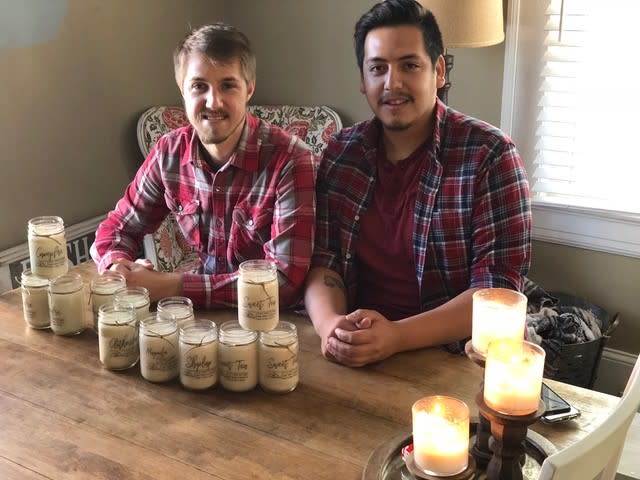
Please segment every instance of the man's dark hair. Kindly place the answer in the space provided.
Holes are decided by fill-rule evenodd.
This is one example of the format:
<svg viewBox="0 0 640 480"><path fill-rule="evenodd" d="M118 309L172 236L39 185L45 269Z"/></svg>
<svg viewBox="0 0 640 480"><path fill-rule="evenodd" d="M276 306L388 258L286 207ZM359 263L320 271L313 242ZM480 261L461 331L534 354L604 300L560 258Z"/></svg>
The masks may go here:
<svg viewBox="0 0 640 480"><path fill-rule="evenodd" d="M422 31L425 49L434 67L440 55L443 55L444 51L442 36L434 15L415 0L387 0L376 4L358 20L355 27L354 40L357 62L362 72L364 57L364 45L367 34L372 30L379 27L400 26L408 25L416 27Z"/></svg>

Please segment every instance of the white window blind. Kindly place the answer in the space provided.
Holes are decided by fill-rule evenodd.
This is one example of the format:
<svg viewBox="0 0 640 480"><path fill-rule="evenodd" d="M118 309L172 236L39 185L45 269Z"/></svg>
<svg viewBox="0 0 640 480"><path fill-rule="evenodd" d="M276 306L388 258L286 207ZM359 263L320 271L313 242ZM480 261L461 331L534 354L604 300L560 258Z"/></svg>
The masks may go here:
<svg viewBox="0 0 640 480"><path fill-rule="evenodd" d="M625 212L640 213L640 156L634 140L640 133L637 120L640 104L638 67L631 49L640 9L637 2L614 0L551 0L547 9L542 66L535 134L535 154L532 191L536 201Z"/></svg>
<svg viewBox="0 0 640 480"><path fill-rule="evenodd" d="M640 110L640 80L634 46L640 9L640 1L622 0L509 0L501 127L513 136L527 166L534 208L534 238L640 257L640 151L636 146L640 133L637 117Z"/></svg>

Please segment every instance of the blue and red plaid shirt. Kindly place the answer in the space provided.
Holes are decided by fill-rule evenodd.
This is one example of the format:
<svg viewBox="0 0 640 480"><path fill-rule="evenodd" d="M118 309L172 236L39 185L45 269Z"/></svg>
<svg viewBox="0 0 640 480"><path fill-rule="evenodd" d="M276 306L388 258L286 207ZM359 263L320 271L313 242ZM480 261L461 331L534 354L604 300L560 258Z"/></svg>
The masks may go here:
<svg viewBox="0 0 640 480"><path fill-rule="evenodd" d="M200 255L202 262L202 274L183 274L183 291L198 307L225 307L237 305L237 280L239 263L249 259L268 259L275 262L279 272L280 302L282 307L292 306L300 299L313 248L315 203L315 161L312 152L300 139L247 113L247 118L237 149L225 165L216 170L210 167L203 156L201 142L192 126L182 127L163 136L151 151L122 198L98 228L91 254L102 272L118 259L135 259L144 235L155 231L170 211L174 213L178 224L187 241Z"/></svg>
<svg viewBox="0 0 640 480"><path fill-rule="evenodd" d="M511 139L495 127L449 108L438 100L436 108L433 134L424 168L420 172L418 196L413 210L405 213L414 216L413 251L420 294L421 311L431 310L470 288L505 287L519 290L530 264L531 230L530 192L523 164ZM318 171L317 196L316 244L311 266L329 268L341 275L347 288L349 308L353 310L358 284L355 251L362 216L371 202L377 177L376 159L381 126L378 120L369 120L342 130L329 143Z"/></svg>

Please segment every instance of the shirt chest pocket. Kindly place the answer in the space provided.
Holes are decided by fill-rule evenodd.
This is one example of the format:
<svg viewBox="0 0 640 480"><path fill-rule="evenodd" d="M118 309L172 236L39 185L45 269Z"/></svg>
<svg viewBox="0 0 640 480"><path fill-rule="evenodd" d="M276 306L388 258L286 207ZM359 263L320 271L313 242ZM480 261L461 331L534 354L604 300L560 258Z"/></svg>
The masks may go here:
<svg viewBox="0 0 640 480"><path fill-rule="evenodd" d="M165 200L171 214L173 214L180 231L187 243L199 250L202 250L200 229L201 215L201 209L199 200L192 198L182 198L177 196L173 196L169 194L165 194Z"/></svg>
<svg viewBox="0 0 640 480"><path fill-rule="evenodd" d="M263 245L271 240L271 230L273 219L273 209L266 209L246 208L242 206L238 206L233 209L230 237L230 246L233 250L238 261L264 257Z"/></svg>

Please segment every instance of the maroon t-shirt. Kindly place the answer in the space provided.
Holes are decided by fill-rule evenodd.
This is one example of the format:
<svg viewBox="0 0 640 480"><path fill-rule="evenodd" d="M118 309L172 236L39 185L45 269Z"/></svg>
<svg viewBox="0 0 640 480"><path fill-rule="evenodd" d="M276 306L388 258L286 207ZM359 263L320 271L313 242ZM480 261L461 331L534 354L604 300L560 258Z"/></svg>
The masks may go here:
<svg viewBox="0 0 640 480"><path fill-rule="evenodd" d="M379 147L377 160L378 174L372 200L361 220L360 231L356 244L356 259L359 281L356 307L377 310L391 320L396 320L420 313L420 297L413 251L414 212L419 185L419 176L426 158L426 141L409 156L394 165L387 160L384 146Z"/></svg>

